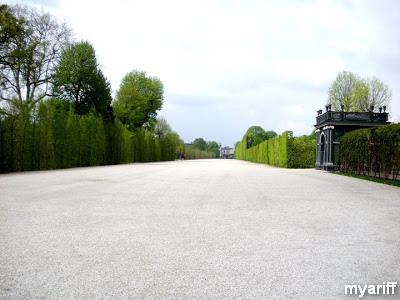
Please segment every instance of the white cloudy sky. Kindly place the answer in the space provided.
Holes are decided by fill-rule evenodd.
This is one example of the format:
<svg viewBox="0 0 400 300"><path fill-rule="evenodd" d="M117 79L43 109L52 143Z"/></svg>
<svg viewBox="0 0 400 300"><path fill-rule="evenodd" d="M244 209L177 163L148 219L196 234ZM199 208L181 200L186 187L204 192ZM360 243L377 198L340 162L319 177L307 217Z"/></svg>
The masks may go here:
<svg viewBox="0 0 400 300"><path fill-rule="evenodd" d="M161 114L187 143L200 136L207 140L216 140L224 146L231 146L242 137L249 126L256 125L279 133L291 129L295 135L309 134L312 130L317 110L325 105L328 87L340 71L347 69L364 76L377 75L393 89L393 96L391 108L392 120L400 121L400 2L396 0L291 1L231 0L204 0L200 1L180 0L114 0L110 1L60 0L5 1L9 2L25 2L41 6L61 19L65 19L74 31L77 40L88 40L94 45L102 70L111 83L114 92L118 89L122 76L134 69L145 71L149 76L158 76L165 85L165 99Z"/></svg>

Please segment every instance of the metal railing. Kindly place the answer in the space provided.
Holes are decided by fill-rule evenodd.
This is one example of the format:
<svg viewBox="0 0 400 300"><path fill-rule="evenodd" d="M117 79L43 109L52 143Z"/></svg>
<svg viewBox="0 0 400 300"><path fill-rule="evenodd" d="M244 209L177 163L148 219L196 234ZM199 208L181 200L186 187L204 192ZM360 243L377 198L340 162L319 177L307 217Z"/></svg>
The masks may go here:
<svg viewBox="0 0 400 300"><path fill-rule="evenodd" d="M388 113L384 112L383 113L365 112L345 112L329 111L324 113L317 116L316 119L316 125L318 125L328 121L342 121L358 123L384 123L388 121Z"/></svg>

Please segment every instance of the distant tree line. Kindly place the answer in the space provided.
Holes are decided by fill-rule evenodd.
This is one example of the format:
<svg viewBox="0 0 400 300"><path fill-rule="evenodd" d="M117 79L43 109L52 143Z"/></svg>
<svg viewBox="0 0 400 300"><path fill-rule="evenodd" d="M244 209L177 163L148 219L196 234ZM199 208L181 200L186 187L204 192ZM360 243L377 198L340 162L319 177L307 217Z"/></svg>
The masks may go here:
<svg viewBox="0 0 400 300"><path fill-rule="evenodd" d="M110 85L99 66L93 46L87 41L72 41L72 32L65 23L60 23L51 15L28 6L14 5L0 5L0 172L50 169L83 166L167 160L175 160L177 151L186 152L184 144L177 133L173 132L165 118L157 118L157 113L162 107L164 96L164 86L158 77L150 77L144 72L133 70L124 77L114 99L112 98ZM190 155L194 158L214 157L214 153L201 152Z"/></svg>
<svg viewBox="0 0 400 300"><path fill-rule="evenodd" d="M196 138L192 143L192 147L195 149L212 153L215 155L215 158L220 158L220 148L219 144L215 141L207 142L202 138Z"/></svg>

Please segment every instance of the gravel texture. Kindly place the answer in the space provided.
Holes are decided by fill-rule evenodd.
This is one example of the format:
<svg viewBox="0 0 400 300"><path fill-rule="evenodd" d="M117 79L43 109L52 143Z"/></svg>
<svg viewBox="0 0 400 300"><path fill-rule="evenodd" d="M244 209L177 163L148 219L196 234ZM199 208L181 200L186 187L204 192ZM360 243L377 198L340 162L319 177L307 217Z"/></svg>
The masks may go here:
<svg viewBox="0 0 400 300"><path fill-rule="evenodd" d="M400 282L400 188L314 170L287 170L235 160L196 160L97 167L0 175L0 299L360 299L356 295L344 296L344 284L379 284L390 281ZM398 286L395 295L383 299L398 299L400 294Z"/></svg>

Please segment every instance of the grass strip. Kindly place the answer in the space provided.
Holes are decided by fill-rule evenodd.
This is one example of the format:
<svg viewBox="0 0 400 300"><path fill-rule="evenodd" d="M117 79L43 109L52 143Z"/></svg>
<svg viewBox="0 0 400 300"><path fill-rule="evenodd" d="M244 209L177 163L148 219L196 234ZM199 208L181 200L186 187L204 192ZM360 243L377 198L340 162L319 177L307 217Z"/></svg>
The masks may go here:
<svg viewBox="0 0 400 300"><path fill-rule="evenodd" d="M361 179L375 182L390 185L400 187L400 181L397 181L379 178L363 175L354 174L346 173L335 171L334 171L330 173L332 173L345 176Z"/></svg>

